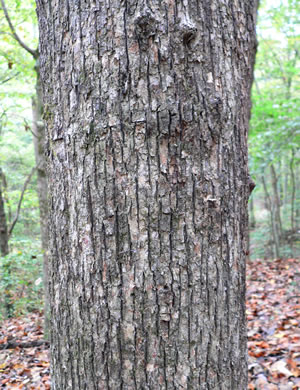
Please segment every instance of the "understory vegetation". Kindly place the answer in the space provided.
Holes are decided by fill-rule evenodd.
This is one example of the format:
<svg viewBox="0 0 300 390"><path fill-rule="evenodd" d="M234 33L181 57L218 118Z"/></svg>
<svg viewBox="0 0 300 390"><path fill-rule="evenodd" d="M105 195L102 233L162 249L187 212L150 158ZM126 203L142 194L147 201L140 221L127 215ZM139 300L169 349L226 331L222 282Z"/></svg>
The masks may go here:
<svg viewBox="0 0 300 390"><path fill-rule="evenodd" d="M299 165L300 123L299 107L300 89L300 56L299 3L295 1L282 1L276 5L269 5L267 1L262 3L259 14L258 33L258 50L256 59L255 78L252 89L252 99L253 103L249 139L249 153L250 171L256 183L256 187L252 194L249 204L251 234L250 238L251 258L282 258L299 256L300 233L299 229L300 215L299 183L300 173Z"/></svg>

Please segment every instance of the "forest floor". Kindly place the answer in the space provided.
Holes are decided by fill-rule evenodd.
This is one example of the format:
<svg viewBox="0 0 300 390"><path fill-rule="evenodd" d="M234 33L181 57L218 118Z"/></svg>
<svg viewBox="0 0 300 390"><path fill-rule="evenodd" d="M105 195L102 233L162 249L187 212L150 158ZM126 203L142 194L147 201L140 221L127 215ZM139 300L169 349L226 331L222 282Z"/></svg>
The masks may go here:
<svg viewBox="0 0 300 390"><path fill-rule="evenodd" d="M274 261L260 260L248 262L247 279L247 306L248 328L249 371L249 390L293 390L300 389L300 281L300 260L292 259ZM33 313L26 317L16 318L4 321L0 326L0 389L22 389L35 390L50 389L50 376L48 346L44 344L34 347L27 345L33 342L37 344L43 339L43 332L42 328L43 320L42 313ZM26 343L21 347L8 348L17 342Z"/></svg>

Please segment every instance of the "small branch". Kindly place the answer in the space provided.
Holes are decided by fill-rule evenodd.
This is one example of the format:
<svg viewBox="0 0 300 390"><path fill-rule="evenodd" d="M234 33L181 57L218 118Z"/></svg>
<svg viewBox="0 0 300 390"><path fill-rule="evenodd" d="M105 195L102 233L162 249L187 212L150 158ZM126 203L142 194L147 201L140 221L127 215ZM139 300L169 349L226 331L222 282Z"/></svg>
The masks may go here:
<svg viewBox="0 0 300 390"><path fill-rule="evenodd" d="M13 36L15 39L19 44L22 47L28 52L36 59L38 58L38 50L33 50L26 45L21 39L17 33L13 25L7 10L4 0L1 0L2 9L3 9L5 17L7 21Z"/></svg>
<svg viewBox="0 0 300 390"><path fill-rule="evenodd" d="M7 82L18 76L20 72L19 72L15 74L14 75L7 78L8 79L2 80L0 81L0 85L2 85Z"/></svg>
<svg viewBox="0 0 300 390"><path fill-rule="evenodd" d="M31 179L37 168L38 167L34 167L31 172L28 176L24 183L20 198L18 203L17 210L15 217L9 229L8 235L10 239L10 237L15 226L18 220L20 212L22 202L24 195L25 192L28 185L31 180Z"/></svg>
<svg viewBox="0 0 300 390"><path fill-rule="evenodd" d="M3 122L4 122L3 118L5 118L7 121L7 113L6 115L7 110L8 109L4 110L3 111L0 116L0 136L2 131L3 126Z"/></svg>
<svg viewBox="0 0 300 390"><path fill-rule="evenodd" d="M23 127L25 127L25 131L28 131L29 130L34 137L38 139L39 137L31 128L29 125L27 120L25 119L27 118L24 118L24 122L25 126Z"/></svg>
<svg viewBox="0 0 300 390"><path fill-rule="evenodd" d="M0 350L8 349L21 348L28 348L42 346L42 345L46 347L47 349L49 346L49 342L45 340L34 340L32 341L24 342L8 341L7 343L1 344L0 345Z"/></svg>
<svg viewBox="0 0 300 390"><path fill-rule="evenodd" d="M38 139L40 138L30 127L29 130L33 136L34 137Z"/></svg>

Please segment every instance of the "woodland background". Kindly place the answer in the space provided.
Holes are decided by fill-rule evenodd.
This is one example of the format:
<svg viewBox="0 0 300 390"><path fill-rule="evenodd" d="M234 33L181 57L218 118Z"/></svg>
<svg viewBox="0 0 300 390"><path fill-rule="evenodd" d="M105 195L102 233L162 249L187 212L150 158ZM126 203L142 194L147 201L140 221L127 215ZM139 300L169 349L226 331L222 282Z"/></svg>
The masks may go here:
<svg viewBox="0 0 300 390"><path fill-rule="evenodd" d="M254 330L264 326L277 316L268 312L263 319L257 317L257 307L268 300L286 304L280 299L289 293L293 300L288 302L288 310L296 310L297 284L297 259L300 255L300 168L299 163L300 125L300 3L296 0L272 1L261 1L257 30L259 43L256 61L252 98L253 103L249 139L249 162L251 175L256 185L249 202L250 224L250 256L248 270L248 290L252 293L248 306L251 342L261 343L266 342L264 338L258 339ZM35 93L35 60L14 38L3 13L0 8L0 200L4 204L5 218L0 219L0 232L6 220L8 231L14 226L8 242L9 253L0 259L0 324L15 324L13 318L23 315L36 323L32 337L36 337L37 321L43 308L43 291L42 258L39 221L39 207L36 189L37 183L34 157L31 101ZM34 0L6 0L6 6L15 29L24 42L33 49L38 47L38 32ZM252 343L252 355L256 359L267 356L254 351L273 348ZM294 322L290 327L299 327L299 319L293 313L289 318ZM298 355L291 357L295 368L300 362L300 349ZM272 290L267 288L266 280L274 280ZM296 341L300 348L300 334ZM281 377L289 377L285 371ZM289 349L289 339L285 339ZM300 387L286 387L292 389Z"/></svg>

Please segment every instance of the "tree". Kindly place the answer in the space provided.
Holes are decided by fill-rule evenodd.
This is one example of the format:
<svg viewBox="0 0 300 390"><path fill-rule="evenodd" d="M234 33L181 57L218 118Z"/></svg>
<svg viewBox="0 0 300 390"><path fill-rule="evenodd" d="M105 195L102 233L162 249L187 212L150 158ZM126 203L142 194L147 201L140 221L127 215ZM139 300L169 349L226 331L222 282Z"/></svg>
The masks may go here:
<svg viewBox="0 0 300 390"><path fill-rule="evenodd" d="M5 0L1 0L1 4L3 12L13 38L22 49L29 53L33 60L36 79L35 91L35 95L32 96L32 130L36 164L37 168L37 191L39 202L41 236L41 240L43 252L43 264L45 291L45 334L47 335L49 311L48 284L48 260L47 256L48 248L48 203L47 186L46 163L46 159L44 147L45 139L45 131L42 117L43 113L42 98L42 94L40 82L39 61L39 53L38 49L33 49L28 46L20 36L8 11ZM18 9L21 3L17 1L14 6ZM29 7L31 13L33 7Z"/></svg>
<svg viewBox="0 0 300 390"><path fill-rule="evenodd" d="M8 242L9 236L5 211L4 204L3 188L1 187L5 187L5 180L6 180L1 168L0 169L0 252L1 256L6 256L9 252Z"/></svg>
<svg viewBox="0 0 300 390"><path fill-rule="evenodd" d="M12 233L15 226L18 221L20 213L22 201L27 187L36 169L37 168L33 168L31 172L27 178L24 184L18 204L16 214L12 222L10 227L8 229L4 204L4 192L6 188L6 178L1 168L0 169L0 254L2 258L4 273L3 277L5 285L4 298L4 302L6 313L8 317L13 317L14 306L12 302L11 288L12 288L11 277L11 266L9 258L3 261L3 257L9 254L9 239Z"/></svg>
<svg viewBox="0 0 300 390"><path fill-rule="evenodd" d="M260 22L258 26L260 44L256 58L255 85L252 95L253 104L249 142L250 148L250 168L252 173L257 176L257 189L264 188L265 202L269 211L269 224L270 230L269 243L273 244L273 256L277 258L284 256L297 256L292 243L297 241L296 215L297 207L297 195L299 188L293 167L299 160L299 154L293 151L299 149L299 90L300 72L299 68L300 38L298 24L300 5L296 0L281 1L279 6L263 1L260 7ZM263 251L260 255L272 255L265 252L269 248L266 231L258 234L259 229L266 229L261 220L257 225L257 237L263 237ZM257 190L255 196L255 202L260 203L262 196ZM264 214L260 208L260 215Z"/></svg>
<svg viewBox="0 0 300 390"><path fill-rule="evenodd" d="M256 1L228 3L217 0L209 2L140 1L80 2L37 0L40 37L40 57L49 162L50 220L50 241L51 349L54 389L246 389L245 257L247 250L247 204L251 186L247 165L247 135L250 112L250 91L256 44L255 33Z"/></svg>

